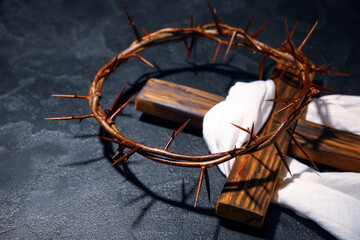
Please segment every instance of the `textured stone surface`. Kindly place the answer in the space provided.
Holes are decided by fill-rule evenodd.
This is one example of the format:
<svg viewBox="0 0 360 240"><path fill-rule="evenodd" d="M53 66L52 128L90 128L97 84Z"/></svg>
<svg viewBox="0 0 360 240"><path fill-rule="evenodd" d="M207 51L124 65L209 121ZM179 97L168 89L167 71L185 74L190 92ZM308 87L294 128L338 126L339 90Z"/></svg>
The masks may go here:
<svg viewBox="0 0 360 240"><path fill-rule="evenodd" d="M211 16L204 1L114 1L110 0L78 1L32 1L9 0L0 2L0 114L0 239L7 239L197 239L253 239L262 238L285 239L330 239L330 235L315 223L298 217L290 211L271 205L263 228L258 229L215 217L214 209L225 179L216 167L209 170L212 188L211 201L208 202L205 191L201 192L198 208L193 208L199 170L188 169L163 165L149 161L136 155L130 159L128 177L124 176L123 168L109 167L115 146L100 140L96 136L105 134L93 119L88 119L79 124L75 121L65 122L44 121L44 117L63 116L89 113L89 108L85 100L59 99L51 98L51 94L86 94L90 83L97 70L118 52L125 48L135 39L122 8L124 2L138 26L143 26L149 32L162 28L188 26L190 11L194 10L195 21L211 22ZM244 26L253 10L258 10L250 31L256 31L266 20L269 26L258 38L274 46L284 39L284 18L292 26L296 20L300 20L294 43L299 44L315 21L319 19L319 25L304 50L317 65L334 62L333 70L351 73L350 77L322 76L323 85L347 94L360 95L358 76L360 53L357 47L359 36L358 23L359 3L355 1L322 1L310 2L278 0L274 1L211 1L224 22L233 25ZM223 50L214 68L208 68L217 44L200 40L195 60L187 60L184 46L180 44L151 49L143 55L159 68L153 70L135 58L111 76L105 86L103 103L108 107L125 84L128 88L128 94L135 94L148 77L159 77L223 95L236 80L246 81L256 79L259 56L254 56L247 50L232 50L227 61L222 63ZM174 128L171 124L136 112L131 104L117 120L122 130L130 137L155 146L163 146ZM186 131L170 146L174 152L207 153L207 148L201 136L197 132ZM266 74L270 76L273 65L269 65Z"/></svg>

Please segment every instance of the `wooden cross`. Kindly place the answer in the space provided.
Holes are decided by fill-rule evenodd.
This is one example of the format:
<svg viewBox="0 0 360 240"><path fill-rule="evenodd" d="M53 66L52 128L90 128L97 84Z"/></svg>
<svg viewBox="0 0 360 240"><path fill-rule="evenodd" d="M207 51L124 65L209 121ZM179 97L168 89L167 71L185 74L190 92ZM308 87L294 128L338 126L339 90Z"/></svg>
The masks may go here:
<svg viewBox="0 0 360 240"><path fill-rule="evenodd" d="M265 217L267 210L276 187L278 176L282 167L282 163L275 148L269 147L253 154L241 156L236 159L225 185L220 195L216 208L217 215L254 226L261 226ZM217 103L224 100L224 98L204 91L157 79L150 79L136 98L135 108L145 113L177 122L182 122L191 117L190 125L201 129L203 118L207 111ZM297 124L294 134L296 139L308 153L313 161L346 171L360 172L360 136L320 125L300 119ZM298 73L296 69L289 69L283 74L285 66L278 64L272 76L276 87L276 98L291 98L298 89L297 81ZM278 121L284 118L286 112L274 113L284 107L285 103L276 102L268 121L258 135L269 133L275 129ZM304 158L303 154L291 141L289 135L283 135L279 140L278 144L284 154L297 158ZM246 164L242 164L245 160Z"/></svg>

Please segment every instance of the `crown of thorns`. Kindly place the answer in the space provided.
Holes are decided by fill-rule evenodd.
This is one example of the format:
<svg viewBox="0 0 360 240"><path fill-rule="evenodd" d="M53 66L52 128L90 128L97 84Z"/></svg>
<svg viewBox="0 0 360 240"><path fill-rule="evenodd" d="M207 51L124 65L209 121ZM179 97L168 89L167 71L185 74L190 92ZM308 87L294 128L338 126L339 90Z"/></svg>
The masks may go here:
<svg viewBox="0 0 360 240"><path fill-rule="evenodd" d="M199 196L203 179L205 178L208 195L210 190L207 168L217 165L238 156L252 153L273 145L277 148L278 153L286 168L290 171L286 161L277 144L277 139L283 132L287 132L295 143L315 167L314 163L293 136L289 129L299 117L305 106L312 101L312 97L321 90L334 91L315 84L310 81L310 76L315 73L324 74L346 75L341 73L325 70L330 64L326 64L316 67L301 51L316 27L318 22L313 26L301 44L297 47L293 44L292 37L297 25L297 21L290 32L285 20L286 40L279 44L279 48L274 48L256 39L266 26L266 23L254 33L247 33L255 13L253 13L244 29L223 24L216 14L216 10L208 3L209 8L213 18L213 23L204 25L200 22L197 26L193 24L193 12L190 17L190 27L184 28L167 28L149 33L142 27L145 36L141 36L132 18L124 6L125 12L136 37L135 41L126 49L118 54L98 71L91 84L88 95L53 95L54 97L77 98L86 99L90 106L91 113L87 115L77 116L45 118L49 120L63 120L95 118L98 122L113 138L101 137L118 145L118 152L113 156L114 161L112 166L121 162L125 165L127 161L135 152L151 160L172 165L200 168L200 176L196 195L195 206ZM240 126L234 125L249 134L249 139L243 146L224 152L202 155L190 155L172 152L167 149L175 138L184 128L190 119L185 122L178 130L174 131L164 148L152 147L133 140L123 135L114 122L115 118L133 98L128 99L124 104L119 104L122 100L123 89L106 113L100 102L102 95L102 87L109 75L130 58L138 58L153 68L151 63L143 57L140 53L150 47L171 43L183 42L189 58L197 39L203 37L218 43L213 59L214 63L222 46L227 47L224 60L232 47L241 47L248 48L262 55L259 65L259 79L262 79L265 62L267 57L286 66L282 75L291 67L299 68L298 82L300 89L296 95L288 99L270 99L270 101L279 101L289 103L279 111L290 109L289 113L280 122L277 128L269 134L257 136L253 131L253 127L246 129ZM125 154L124 149L129 149Z"/></svg>

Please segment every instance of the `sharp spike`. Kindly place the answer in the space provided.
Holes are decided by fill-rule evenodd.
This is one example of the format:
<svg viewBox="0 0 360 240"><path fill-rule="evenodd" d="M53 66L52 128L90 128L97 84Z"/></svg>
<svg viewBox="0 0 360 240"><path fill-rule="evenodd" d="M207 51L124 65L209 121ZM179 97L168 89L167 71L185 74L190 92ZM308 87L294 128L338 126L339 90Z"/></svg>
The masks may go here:
<svg viewBox="0 0 360 240"><path fill-rule="evenodd" d="M191 59L192 58L191 53L190 47L187 42L186 38L183 39L187 52L188 58Z"/></svg>
<svg viewBox="0 0 360 240"><path fill-rule="evenodd" d="M317 69L313 70L317 72L321 75L321 74L325 74L337 75L344 76L349 76L349 74L345 73L338 72L325 70L320 69L316 70Z"/></svg>
<svg viewBox="0 0 360 240"><path fill-rule="evenodd" d="M215 52L213 59L213 62L214 64L218 56L222 43L220 41L218 45L218 46Z"/></svg>
<svg viewBox="0 0 360 240"><path fill-rule="evenodd" d="M184 129L191 119L190 118L185 122L184 122L182 126L175 132L175 137Z"/></svg>
<svg viewBox="0 0 360 240"><path fill-rule="evenodd" d="M306 157L311 163L318 172L319 170L308 154L306 152L299 143L289 130L287 130L287 132L293 141L296 145Z"/></svg>
<svg viewBox="0 0 360 240"><path fill-rule="evenodd" d="M240 126L233 123L231 123L232 125L240 129L241 130L242 130L250 134L251 134L251 133L250 129L246 129ZM259 138L256 134L253 133L253 137L256 139Z"/></svg>
<svg viewBox="0 0 360 240"><path fill-rule="evenodd" d="M300 21L296 21L290 34L290 38L292 38L296 28L297 28L297 26L299 22Z"/></svg>
<svg viewBox="0 0 360 240"><path fill-rule="evenodd" d="M210 189L210 184L209 177L207 169L207 167L205 167L205 175L204 173L205 177L206 189L207 189L208 197L209 203L211 199L210 198L211 194Z"/></svg>
<svg viewBox="0 0 360 240"><path fill-rule="evenodd" d="M286 46L290 48L291 49L291 53L292 51L295 55L296 49L296 48L292 40L291 35L289 31L288 25L286 20L284 20L286 35Z"/></svg>
<svg viewBox="0 0 360 240"><path fill-rule="evenodd" d="M224 62L227 56L234 41L235 37L237 33L236 31L233 31L232 36L229 43L225 54L223 58L223 60Z"/></svg>
<svg viewBox="0 0 360 240"><path fill-rule="evenodd" d="M128 100L121 106L111 115L109 119L111 120L109 121L113 121L114 117L124 109L131 101L134 97L134 96L132 97Z"/></svg>
<svg viewBox="0 0 360 240"><path fill-rule="evenodd" d="M116 106L119 105L120 99L122 95L125 90L126 86L125 88L125 85L119 94L109 110L105 117L105 122L110 116L110 114L112 114Z"/></svg>
<svg viewBox="0 0 360 240"><path fill-rule="evenodd" d="M333 63L327 63L329 64L324 64L317 68L318 69L322 69L329 66L333 65Z"/></svg>
<svg viewBox="0 0 360 240"><path fill-rule="evenodd" d="M195 202L194 207L196 207L199 196L201 189L203 179L205 170L206 168L207 167L203 166L201 168L199 179L198 185L197 189Z"/></svg>
<svg viewBox="0 0 360 240"><path fill-rule="evenodd" d="M265 22L258 30L258 31L250 35L252 38L256 38L265 28L267 26L267 22Z"/></svg>
<svg viewBox="0 0 360 240"><path fill-rule="evenodd" d="M134 32L138 42L141 42L142 40L142 38L138 30L137 29L135 24L130 14L124 5L123 8L127 16L129 22Z"/></svg>
<svg viewBox="0 0 360 240"><path fill-rule="evenodd" d="M197 27L197 29L200 29L202 25L202 21L200 21Z"/></svg>
<svg viewBox="0 0 360 240"><path fill-rule="evenodd" d="M45 120L56 120L60 121L62 120L66 120L81 119L79 120L83 119L93 117L93 114L87 114L89 115L76 116L60 117L49 118L45 118Z"/></svg>
<svg viewBox="0 0 360 240"><path fill-rule="evenodd" d="M294 103L291 103L282 108L278 110L274 113L275 115L284 110L294 105Z"/></svg>
<svg viewBox="0 0 360 240"><path fill-rule="evenodd" d="M169 140L164 148L164 150L167 150L170 145L178 134L184 129L190 120L189 118L187 121L183 123L181 127L176 131L174 130Z"/></svg>
<svg viewBox="0 0 360 240"><path fill-rule="evenodd" d="M311 86L315 86L314 87L319 89L322 90L330 92L336 94L342 94L334 90L324 87L314 83L311 83Z"/></svg>
<svg viewBox="0 0 360 240"><path fill-rule="evenodd" d="M309 103L313 101L313 99L311 99L309 100L298 107L297 106L296 110L299 110L303 108L309 104Z"/></svg>
<svg viewBox="0 0 360 240"><path fill-rule="evenodd" d="M192 9L190 16L190 28L193 28L193 23L194 21L193 20L194 16L193 11Z"/></svg>
<svg viewBox="0 0 360 240"><path fill-rule="evenodd" d="M164 148L164 150L167 150L168 149L170 145L173 141L175 137L175 130L174 130L170 138Z"/></svg>
<svg viewBox="0 0 360 240"><path fill-rule="evenodd" d="M253 12L250 18L249 19L244 31L246 32L244 33L247 33L250 26L255 15L256 11L253 11Z"/></svg>
<svg viewBox="0 0 360 240"><path fill-rule="evenodd" d="M115 152L117 153L111 158L113 159L117 157L120 153L120 151Z"/></svg>
<svg viewBox="0 0 360 240"><path fill-rule="evenodd" d="M147 37L149 34L144 27L141 27L142 30Z"/></svg>
<svg viewBox="0 0 360 240"><path fill-rule="evenodd" d="M52 97L56 97L69 98L77 98L89 100L89 96L80 95L74 94L70 95L60 94L53 94Z"/></svg>
<svg viewBox="0 0 360 240"><path fill-rule="evenodd" d="M262 80L263 76L264 69L266 60L266 56L267 55L263 54L259 64L259 80Z"/></svg>
<svg viewBox="0 0 360 240"><path fill-rule="evenodd" d="M318 24L318 21L316 21L316 22L307 35L303 41L300 45L298 49L300 52L308 40Z"/></svg>
<svg viewBox="0 0 360 240"><path fill-rule="evenodd" d="M136 152L142 147L139 146L137 146L135 147L126 153L121 157L118 159L112 164L111 165L110 167L112 167L118 163L128 158Z"/></svg>
<svg viewBox="0 0 360 240"><path fill-rule="evenodd" d="M250 136L248 141L246 147L249 147L250 143L255 140L253 138L254 127L254 123L253 122L250 132Z"/></svg>
<svg viewBox="0 0 360 240"><path fill-rule="evenodd" d="M212 8L212 7L209 1L208 0L208 5L210 10L213 17L213 19L217 29L219 35L222 35L222 31L220 25L219 26L219 21L216 15L216 10Z"/></svg>
<svg viewBox="0 0 360 240"><path fill-rule="evenodd" d="M154 67L154 65L152 64L147 60L139 54L137 53L135 53L134 56L138 57L138 58L147 64L151 67Z"/></svg>
<svg viewBox="0 0 360 240"><path fill-rule="evenodd" d="M277 143L274 143L274 145L283 163L287 170L290 174L292 177L292 173L291 172L288 164L285 157L287 156L283 155L281 150Z"/></svg>

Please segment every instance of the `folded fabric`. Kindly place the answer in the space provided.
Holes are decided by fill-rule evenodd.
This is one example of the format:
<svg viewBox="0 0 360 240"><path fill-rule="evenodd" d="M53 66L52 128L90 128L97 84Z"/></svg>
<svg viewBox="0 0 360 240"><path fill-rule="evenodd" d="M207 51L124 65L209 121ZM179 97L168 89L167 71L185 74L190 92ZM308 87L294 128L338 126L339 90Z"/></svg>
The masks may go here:
<svg viewBox="0 0 360 240"><path fill-rule="evenodd" d="M271 112L273 102L265 101L267 99L271 99L275 97L275 86L273 80L269 80L265 81L257 81L249 83L242 82L238 82L230 89L225 101L221 102L216 105L205 115L203 123L203 136L211 153L227 151L235 147L240 147L249 138L249 134L236 128L231 124L236 124L250 129L254 123L254 132L258 132L266 121ZM235 159L232 159L217 166L227 177Z"/></svg>
<svg viewBox="0 0 360 240"><path fill-rule="evenodd" d="M343 239L360 239L360 173L319 173L294 159L287 157L292 176L284 170L280 176L278 187L272 200L272 202L293 210L301 216L311 219L338 238ZM231 123L250 128L253 123L256 133L266 121L271 110L272 106L266 99L274 98L275 88L271 80L248 83L238 83L230 89L228 97L222 102L213 107L205 116L203 126L203 135L211 153L226 151L242 145L249 138L249 134L235 128ZM316 99L309 105L306 119L328 126L360 134L360 128L358 124L360 116L360 97L352 96L331 95ZM220 165L219 168L227 177L234 162L234 159Z"/></svg>

